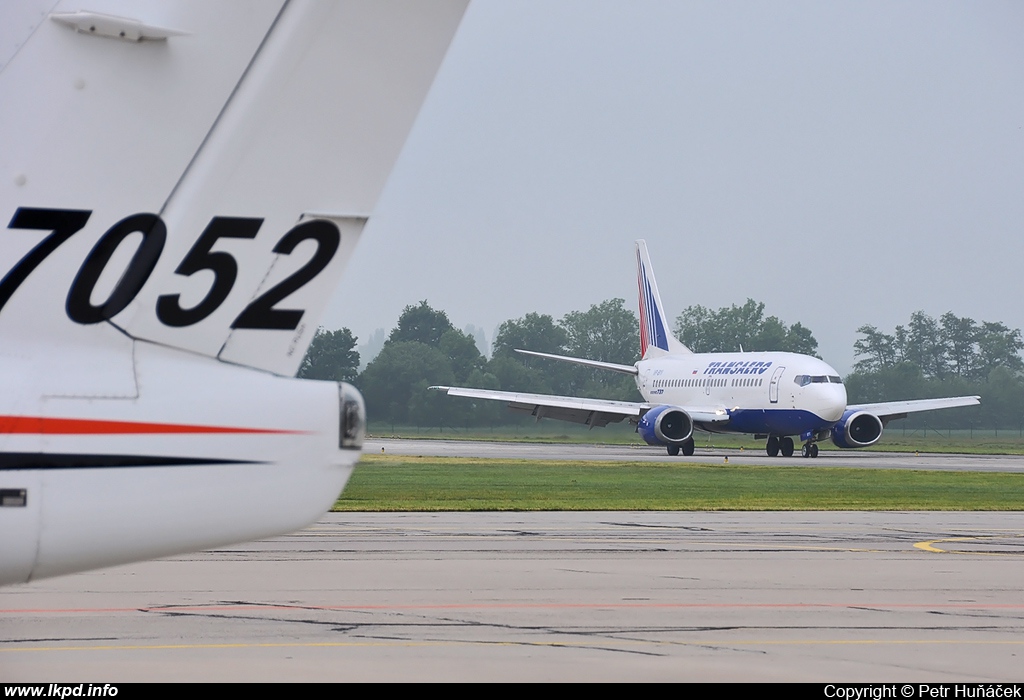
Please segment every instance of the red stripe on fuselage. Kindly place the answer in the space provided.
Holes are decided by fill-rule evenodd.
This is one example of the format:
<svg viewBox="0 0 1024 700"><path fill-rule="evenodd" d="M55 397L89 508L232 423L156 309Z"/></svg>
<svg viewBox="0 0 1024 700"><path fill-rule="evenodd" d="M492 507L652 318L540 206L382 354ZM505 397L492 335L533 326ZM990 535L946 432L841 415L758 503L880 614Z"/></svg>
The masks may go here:
<svg viewBox="0 0 1024 700"><path fill-rule="evenodd" d="M199 425L191 425L66 418L52 418L28 416L0 416L0 434L96 435L101 434L301 434L305 431Z"/></svg>

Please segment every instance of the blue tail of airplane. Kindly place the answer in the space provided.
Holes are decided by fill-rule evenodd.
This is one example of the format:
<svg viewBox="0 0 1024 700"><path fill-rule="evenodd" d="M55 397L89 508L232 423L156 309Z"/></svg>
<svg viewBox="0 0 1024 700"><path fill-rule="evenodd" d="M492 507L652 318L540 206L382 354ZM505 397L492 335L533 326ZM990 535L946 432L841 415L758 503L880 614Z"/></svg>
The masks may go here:
<svg viewBox="0 0 1024 700"><path fill-rule="evenodd" d="M657 286L645 241L641 239L636 241L636 248L638 281L641 358L647 359L649 350L656 348L664 353L690 353L691 351L671 334Z"/></svg>

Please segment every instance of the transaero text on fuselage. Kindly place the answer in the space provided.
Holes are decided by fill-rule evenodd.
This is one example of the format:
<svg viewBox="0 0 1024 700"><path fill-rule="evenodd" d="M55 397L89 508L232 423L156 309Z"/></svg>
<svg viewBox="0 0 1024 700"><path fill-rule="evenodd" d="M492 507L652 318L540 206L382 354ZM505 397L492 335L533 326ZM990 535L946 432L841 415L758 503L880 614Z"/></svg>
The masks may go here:
<svg viewBox="0 0 1024 700"><path fill-rule="evenodd" d="M737 361L725 362L717 361L709 364L703 373L704 375L717 374L762 374L772 365L772 361Z"/></svg>

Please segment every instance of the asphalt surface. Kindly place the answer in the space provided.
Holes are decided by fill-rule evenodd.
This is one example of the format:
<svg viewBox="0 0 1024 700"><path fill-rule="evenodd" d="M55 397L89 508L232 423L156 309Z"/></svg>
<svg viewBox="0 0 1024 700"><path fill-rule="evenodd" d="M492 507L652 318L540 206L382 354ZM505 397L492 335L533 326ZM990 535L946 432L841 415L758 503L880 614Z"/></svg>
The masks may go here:
<svg viewBox="0 0 1024 700"><path fill-rule="evenodd" d="M1022 680L1024 647L1024 513L588 513L329 514L313 527L292 535L211 551L0 589L0 678L6 681L116 682L121 681L684 681L969 682ZM816 460L771 458L757 451L699 449L693 458L670 458L658 448L421 440L369 440L366 452L413 455L645 461L720 461L745 464L1005 471L1024 471L1024 457L825 452Z"/></svg>
<svg viewBox="0 0 1024 700"><path fill-rule="evenodd" d="M0 589L0 678L8 682L245 681L669 681L968 682L1022 680L1024 649L1024 513L691 513L546 513L330 514L308 530L260 542Z"/></svg>
<svg viewBox="0 0 1024 700"><path fill-rule="evenodd" d="M369 454L385 453L414 456L445 456L550 460L673 462L722 462L727 456L731 464L775 466L856 467L862 468L1024 472L1024 455L955 455L951 454L875 452L858 450L823 450L816 459L801 458L798 454L790 458L768 457L761 448L747 450L698 448L692 457L669 457L663 448L648 446L518 443L417 439L375 439L368 439L363 450Z"/></svg>

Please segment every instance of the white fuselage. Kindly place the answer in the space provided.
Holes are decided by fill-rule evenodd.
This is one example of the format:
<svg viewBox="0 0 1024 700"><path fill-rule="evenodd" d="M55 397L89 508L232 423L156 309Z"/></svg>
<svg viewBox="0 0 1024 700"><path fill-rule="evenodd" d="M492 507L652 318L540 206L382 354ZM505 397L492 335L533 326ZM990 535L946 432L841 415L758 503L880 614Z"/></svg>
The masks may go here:
<svg viewBox="0 0 1024 700"><path fill-rule="evenodd" d="M285 378L142 342L135 342L123 376L110 355L107 370L95 366L101 377L72 377L53 370L44 347L37 353L3 351L0 370L0 453L0 488L7 502L0 509L0 585L238 542L294 530L312 523L335 502L361 452L357 445L342 449L339 431L345 399L361 404L358 394L335 383ZM53 381L43 381L38 372L57 373Z"/></svg>
<svg viewBox="0 0 1024 700"><path fill-rule="evenodd" d="M716 432L746 432L776 434L800 434L806 430L827 428L840 419L847 406L847 394L837 371L820 359L800 354L777 352L753 352L749 353L715 353L667 354L638 362L637 387L646 400L653 404L696 406L728 410L730 422L713 426L697 424L699 428Z"/></svg>

